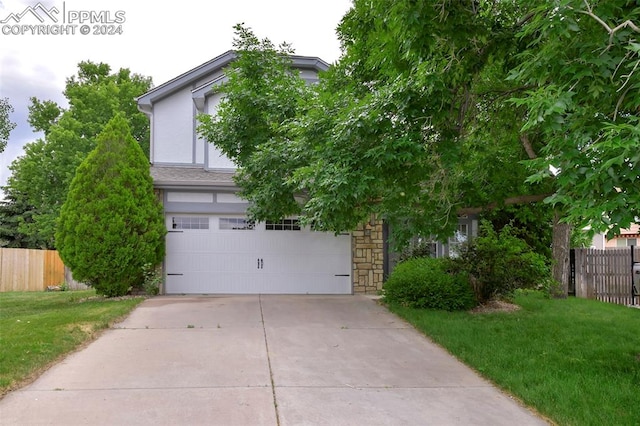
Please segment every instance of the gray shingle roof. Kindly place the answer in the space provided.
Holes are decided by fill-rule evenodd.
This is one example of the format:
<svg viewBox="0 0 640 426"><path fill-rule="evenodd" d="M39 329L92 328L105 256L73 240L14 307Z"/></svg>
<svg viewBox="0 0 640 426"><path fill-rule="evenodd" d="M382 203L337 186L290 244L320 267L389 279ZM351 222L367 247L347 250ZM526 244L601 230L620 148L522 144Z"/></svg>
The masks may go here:
<svg viewBox="0 0 640 426"><path fill-rule="evenodd" d="M150 172L155 186L235 186L233 179L234 172L229 171L208 171L202 168L202 166L198 167L164 166L157 166L151 165Z"/></svg>

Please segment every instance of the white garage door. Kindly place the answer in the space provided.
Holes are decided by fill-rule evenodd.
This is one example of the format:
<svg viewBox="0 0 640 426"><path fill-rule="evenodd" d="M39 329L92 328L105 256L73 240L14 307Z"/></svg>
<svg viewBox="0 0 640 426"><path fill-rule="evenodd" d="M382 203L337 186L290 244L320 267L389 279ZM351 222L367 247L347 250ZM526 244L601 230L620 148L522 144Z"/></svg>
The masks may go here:
<svg viewBox="0 0 640 426"><path fill-rule="evenodd" d="M168 229L166 263L166 294L351 294L351 265L350 236L310 231L300 227L294 218L275 223L250 224L241 216L201 216L167 215Z"/></svg>

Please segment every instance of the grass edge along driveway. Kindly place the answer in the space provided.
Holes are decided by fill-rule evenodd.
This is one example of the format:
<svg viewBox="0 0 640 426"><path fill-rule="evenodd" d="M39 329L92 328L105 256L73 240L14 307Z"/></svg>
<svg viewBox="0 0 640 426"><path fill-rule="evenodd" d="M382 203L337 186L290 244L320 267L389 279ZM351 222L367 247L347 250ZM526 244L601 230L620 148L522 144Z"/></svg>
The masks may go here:
<svg viewBox="0 0 640 426"><path fill-rule="evenodd" d="M551 300L536 292L518 292L514 301L522 308L515 312L499 312L479 314L411 309L389 305L390 310L408 321L463 362L504 390L560 425L637 425L640 417L640 310L591 300L571 298L563 300Z"/></svg>
<svg viewBox="0 0 640 426"><path fill-rule="evenodd" d="M65 292L14 292L0 293L0 399L10 391L27 384L66 355L96 338L101 330L108 328L128 314L144 299L139 297L109 299L95 296L94 290Z"/></svg>

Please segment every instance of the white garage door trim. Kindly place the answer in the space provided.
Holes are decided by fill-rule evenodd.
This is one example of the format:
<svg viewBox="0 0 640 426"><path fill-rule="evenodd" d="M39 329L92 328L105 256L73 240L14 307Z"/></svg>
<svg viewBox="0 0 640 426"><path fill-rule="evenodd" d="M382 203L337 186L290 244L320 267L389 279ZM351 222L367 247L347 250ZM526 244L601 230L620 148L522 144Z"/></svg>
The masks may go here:
<svg viewBox="0 0 640 426"><path fill-rule="evenodd" d="M351 235L338 235L302 229L291 219L275 224L247 224L241 215L199 215L167 214L168 227L165 272L165 293L170 294L351 294Z"/></svg>

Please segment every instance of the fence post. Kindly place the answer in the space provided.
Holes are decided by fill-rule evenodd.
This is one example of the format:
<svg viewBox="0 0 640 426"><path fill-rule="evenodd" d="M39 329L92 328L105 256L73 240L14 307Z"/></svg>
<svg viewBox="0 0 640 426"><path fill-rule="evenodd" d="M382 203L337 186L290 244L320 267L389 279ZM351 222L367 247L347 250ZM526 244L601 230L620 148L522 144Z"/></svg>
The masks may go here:
<svg viewBox="0 0 640 426"><path fill-rule="evenodd" d="M635 252L635 248L632 244L631 247L631 286L630 291L631 301L630 305L635 305L635 300L634 281L634 269L635 261L634 256Z"/></svg>
<svg viewBox="0 0 640 426"><path fill-rule="evenodd" d="M597 276L596 272L597 270L597 266L593 249L586 249L585 253L584 262L586 295L588 299L597 299L597 293L596 280Z"/></svg>
<svg viewBox="0 0 640 426"><path fill-rule="evenodd" d="M583 274L582 263L583 251L580 249L573 249L574 256L573 257L573 269L575 288L575 296L578 298L585 298L586 296L584 286L584 278Z"/></svg>

